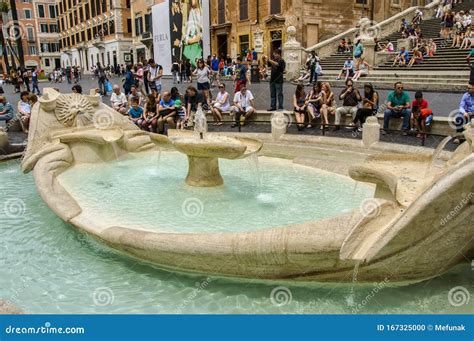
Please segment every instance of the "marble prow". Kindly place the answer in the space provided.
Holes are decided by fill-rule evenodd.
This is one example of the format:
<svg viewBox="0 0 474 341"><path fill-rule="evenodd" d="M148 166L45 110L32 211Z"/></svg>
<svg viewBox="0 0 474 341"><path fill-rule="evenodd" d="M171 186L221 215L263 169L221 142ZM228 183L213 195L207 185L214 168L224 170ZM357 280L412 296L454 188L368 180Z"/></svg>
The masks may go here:
<svg viewBox="0 0 474 341"><path fill-rule="evenodd" d="M471 254L474 248L474 192L474 154L471 155L446 172L425 190L405 209L396 202L379 202L379 214L375 217L362 219L350 232L342 245L340 253L341 259L371 262L390 257L394 257L406 251L414 252L415 257L411 260L416 263L416 256L435 250L441 257L452 254L453 247ZM449 240L464 241L463 245L454 246ZM454 262L459 256L446 260L447 263Z"/></svg>

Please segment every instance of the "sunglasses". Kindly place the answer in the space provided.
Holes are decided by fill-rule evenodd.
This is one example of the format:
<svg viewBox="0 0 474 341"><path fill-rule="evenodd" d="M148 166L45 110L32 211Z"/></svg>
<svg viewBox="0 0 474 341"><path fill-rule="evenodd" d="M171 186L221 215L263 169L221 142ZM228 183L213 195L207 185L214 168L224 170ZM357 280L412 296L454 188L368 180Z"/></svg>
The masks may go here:
<svg viewBox="0 0 474 341"><path fill-rule="evenodd" d="M401 87L397 87L398 90L403 90L405 88Z"/></svg>

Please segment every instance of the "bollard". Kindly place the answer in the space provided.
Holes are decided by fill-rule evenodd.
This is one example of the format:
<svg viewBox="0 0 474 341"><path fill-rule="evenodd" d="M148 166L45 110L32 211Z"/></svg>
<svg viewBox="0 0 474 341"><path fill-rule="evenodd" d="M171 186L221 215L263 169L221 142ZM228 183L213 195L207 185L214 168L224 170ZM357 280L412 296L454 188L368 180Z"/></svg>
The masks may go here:
<svg viewBox="0 0 474 341"><path fill-rule="evenodd" d="M373 144L379 141L380 139L380 125L376 116L369 116L363 126L363 134L362 138L364 146L368 148Z"/></svg>

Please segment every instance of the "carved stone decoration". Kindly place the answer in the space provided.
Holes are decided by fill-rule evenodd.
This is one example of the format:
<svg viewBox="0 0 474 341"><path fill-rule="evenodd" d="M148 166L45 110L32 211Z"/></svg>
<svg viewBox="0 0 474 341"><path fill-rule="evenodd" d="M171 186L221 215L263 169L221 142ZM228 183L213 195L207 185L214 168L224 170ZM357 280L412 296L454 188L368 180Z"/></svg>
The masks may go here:
<svg viewBox="0 0 474 341"><path fill-rule="evenodd" d="M289 26L286 31L287 35L287 43L296 43L296 35L297 31L295 26Z"/></svg>
<svg viewBox="0 0 474 341"><path fill-rule="evenodd" d="M61 95L57 98L56 103L55 115L58 121L65 127L84 126L92 123L92 119L94 114L94 109L91 103L85 96L77 94L69 94L67 95Z"/></svg>

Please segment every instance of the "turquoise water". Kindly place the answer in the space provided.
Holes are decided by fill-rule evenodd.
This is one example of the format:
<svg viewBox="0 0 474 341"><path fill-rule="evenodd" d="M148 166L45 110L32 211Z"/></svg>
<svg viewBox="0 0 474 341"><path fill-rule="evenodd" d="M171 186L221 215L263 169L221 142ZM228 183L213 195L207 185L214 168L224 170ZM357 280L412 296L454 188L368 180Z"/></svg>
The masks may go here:
<svg viewBox="0 0 474 341"><path fill-rule="evenodd" d="M356 183L349 178L295 164L288 160L261 157L258 161L260 182L257 173L257 165L251 160L220 160L220 169L225 182L224 186L209 188L197 188L186 185L184 181L188 167L186 155L175 152L163 152L158 160L159 153L155 152L104 164L84 164L74 167L61 175L60 181L73 195L81 206L90 212L92 216L98 216L112 225L152 228L172 232L222 232L252 230L282 226L331 217L360 206L364 199L373 197L373 187Z"/></svg>
<svg viewBox="0 0 474 341"><path fill-rule="evenodd" d="M115 253L78 233L72 226L63 222L45 205L36 192L32 176L19 173L19 162L0 163L0 298L6 299L30 313L261 313L352 313L359 303L363 306L356 311L360 313L473 313L473 296L467 304L457 307L449 303L448 292L456 286L464 287L472 295L474 291L474 272L469 264L459 266L439 278L406 287L391 287L390 283L381 289L374 285L356 285L352 291L352 284L334 284L303 286L296 286L285 283L270 283L242 282L198 276L194 277L163 271Z"/></svg>

